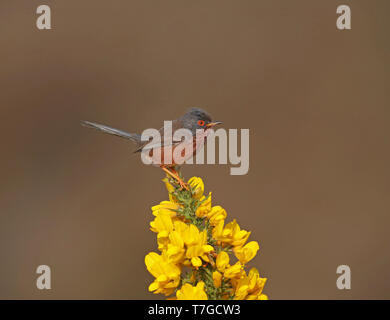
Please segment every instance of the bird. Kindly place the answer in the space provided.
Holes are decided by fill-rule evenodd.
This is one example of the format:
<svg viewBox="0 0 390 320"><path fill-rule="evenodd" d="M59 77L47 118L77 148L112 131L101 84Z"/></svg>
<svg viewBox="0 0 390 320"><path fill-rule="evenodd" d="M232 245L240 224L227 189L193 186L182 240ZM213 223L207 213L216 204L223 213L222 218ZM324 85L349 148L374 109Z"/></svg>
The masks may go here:
<svg viewBox="0 0 390 320"><path fill-rule="evenodd" d="M203 147L207 137L210 133L212 128L223 123L220 121L213 121L210 115L205 111L199 108L191 108L183 115L176 120L172 120L172 137L178 129L188 129L192 136L192 141L187 139L178 141L174 141L170 136L168 140L164 135L164 127L159 129L160 138L158 142L151 145L150 141L145 141L141 139L141 135L137 133L130 133L104 125L88 121L81 121L81 124L86 127L95 129L105 133L126 139L135 143L136 147L133 153L136 153L144 151L146 155L153 164L157 165L169 176L176 180L181 189L189 190L188 186L182 179L176 169L176 167L184 163L188 159L194 156ZM186 147L192 148L188 154L185 154L181 161L176 161L174 154L176 147L181 153L186 150ZM164 152L172 152L171 157L167 157L171 161L165 161Z"/></svg>

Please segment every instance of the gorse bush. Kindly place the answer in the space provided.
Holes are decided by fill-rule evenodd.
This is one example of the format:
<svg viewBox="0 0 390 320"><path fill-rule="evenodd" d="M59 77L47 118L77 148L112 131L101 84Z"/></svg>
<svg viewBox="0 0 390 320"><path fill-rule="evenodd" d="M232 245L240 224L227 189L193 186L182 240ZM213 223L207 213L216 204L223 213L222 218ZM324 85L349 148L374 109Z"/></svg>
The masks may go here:
<svg viewBox="0 0 390 320"><path fill-rule="evenodd" d="M255 257L259 249L258 241L247 242L251 232L241 229L236 220L226 223L227 213L221 206L212 206L212 194L204 195L204 184L201 178L193 177L188 182L189 190L182 189L176 182L167 178L163 179L169 193L169 201L163 201L151 209L155 219L150 223L151 230L157 234L157 242L160 253L152 252L146 255L145 260L146 267L155 279L149 286L149 291L158 294L163 294L171 299L186 300L228 299L249 300L265 300L269 298L262 292L267 279L261 278L257 269L253 268L247 273L246 269L247 263Z"/></svg>

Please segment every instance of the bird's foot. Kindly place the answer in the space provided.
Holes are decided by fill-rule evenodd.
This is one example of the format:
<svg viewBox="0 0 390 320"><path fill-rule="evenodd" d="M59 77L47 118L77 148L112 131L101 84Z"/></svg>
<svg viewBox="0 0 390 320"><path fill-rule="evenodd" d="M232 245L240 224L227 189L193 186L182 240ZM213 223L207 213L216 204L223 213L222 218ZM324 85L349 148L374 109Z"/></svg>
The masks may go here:
<svg viewBox="0 0 390 320"><path fill-rule="evenodd" d="M176 179L179 184L181 189L185 189L185 190L189 191L189 188L187 183L182 180L178 175Z"/></svg>

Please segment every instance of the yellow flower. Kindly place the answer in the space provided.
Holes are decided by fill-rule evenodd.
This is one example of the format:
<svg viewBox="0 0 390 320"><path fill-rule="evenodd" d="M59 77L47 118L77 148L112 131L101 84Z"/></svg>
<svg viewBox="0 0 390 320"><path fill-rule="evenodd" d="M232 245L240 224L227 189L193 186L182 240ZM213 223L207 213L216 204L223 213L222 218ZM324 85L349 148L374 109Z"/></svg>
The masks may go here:
<svg viewBox="0 0 390 320"><path fill-rule="evenodd" d="M243 246L252 232L244 231L246 230L241 230L235 219L224 227L224 221L219 221L217 225L214 228L212 232L213 238L218 241L237 247Z"/></svg>
<svg viewBox="0 0 390 320"><path fill-rule="evenodd" d="M178 300L207 300L208 298L206 293L204 290L204 283L205 282L201 281L195 286L190 285L192 284L187 283L182 286L180 290L177 291L176 295Z"/></svg>
<svg viewBox="0 0 390 320"><path fill-rule="evenodd" d="M219 288L221 286L222 278L222 274L220 272L216 271L214 271L212 275L214 284L216 288Z"/></svg>
<svg viewBox="0 0 390 320"><path fill-rule="evenodd" d="M212 226L216 226L220 221L224 221L227 215L226 211L220 206L214 206L208 214L207 216L209 219L209 221Z"/></svg>
<svg viewBox="0 0 390 320"><path fill-rule="evenodd" d="M202 264L200 257L207 262L209 261L207 254L215 249L212 246L207 244L207 234L206 230L199 232L199 230L196 226L191 224L188 229L188 230L184 235L184 241L187 246L186 257L191 260L191 264L195 267L200 267Z"/></svg>
<svg viewBox="0 0 390 320"><path fill-rule="evenodd" d="M157 238L158 246L159 250L164 250L162 249L167 247L168 242L168 238L170 233L173 229L173 223L171 218L169 214L160 214L155 217L154 221L150 222L151 230L152 231L157 233Z"/></svg>
<svg viewBox="0 0 390 320"><path fill-rule="evenodd" d="M231 266L225 269L224 273L224 277L231 279L234 278L240 278L242 275L243 271L243 267L239 261L238 262Z"/></svg>
<svg viewBox="0 0 390 320"><path fill-rule="evenodd" d="M233 231L233 235L231 243L232 246L237 247L243 246L245 244L251 233L245 230L241 230L238 224L236 223Z"/></svg>
<svg viewBox="0 0 390 320"><path fill-rule="evenodd" d="M187 246L194 245L198 242L199 242L199 238L200 234L199 230L195 225L191 224L189 226L188 224L188 229L183 233L184 241Z"/></svg>
<svg viewBox="0 0 390 320"><path fill-rule="evenodd" d="M202 198L204 190L204 184L201 178L197 177L193 177L189 179L188 183L193 193L193 198L197 199L198 200Z"/></svg>
<svg viewBox="0 0 390 320"><path fill-rule="evenodd" d="M175 190L174 186L171 185L169 181L168 177L165 178L161 180L164 182L164 183L169 194L169 200L173 202L177 200L175 198L172 194Z"/></svg>
<svg viewBox="0 0 390 320"><path fill-rule="evenodd" d="M216 260L216 264L217 268L220 272L224 272L229 263L229 256L225 251L221 251L217 256Z"/></svg>
<svg viewBox="0 0 390 320"><path fill-rule="evenodd" d="M242 247L236 247L233 249L235 254L237 258L242 264L246 264L256 256L258 249L259 251L259 246L257 241L251 241L244 246Z"/></svg>
<svg viewBox="0 0 390 320"><path fill-rule="evenodd" d="M208 214L211 210L211 192L210 192L208 197L206 200L206 196L204 196L199 200L203 203L197 208L196 212L196 216L200 218L207 216Z"/></svg>
<svg viewBox="0 0 390 320"><path fill-rule="evenodd" d="M186 232L187 232L189 226L184 222L180 220L174 220L173 222L174 230L178 231L179 232L181 236Z"/></svg>
<svg viewBox="0 0 390 320"><path fill-rule="evenodd" d="M150 229L157 234L158 248L162 254L151 252L145 256L145 262L147 269L153 276L154 280L149 286L149 291L171 297L167 299L188 300L208 300L208 292L211 299L227 299L264 300L269 298L262 292L267 279L260 277L258 271L254 268L247 274L244 266L255 257L259 249L258 241L247 242L251 232L241 229L236 220L226 223L227 212L222 206L212 206L211 191L207 197L204 193L204 184L201 178L193 177L187 182L191 192L178 188L168 176L163 181L169 193L169 201L163 201L151 208L154 218L150 223ZM234 253L238 261L231 265L229 254ZM187 273L182 275L182 269Z"/></svg>
<svg viewBox="0 0 390 320"><path fill-rule="evenodd" d="M145 263L148 271L156 278L153 283L151 283L149 287L149 291L156 293L162 293L166 295L169 295L173 293L175 289L179 284L180 280L180 275L181 271L179 267L174 264L169 262L164 255L159 255L154 252L152 252L145 256Z"/></svg>
<svg viewBox="0 0 390 320"><path fill-rule="evenodd" d="M178 263L183 263L185 258L185 250L184 235L188 232L189 226L182 221L178 220L173 221L173 230L170 231L168 238L163 244L163 249L167 250L165 252L170 262Z"/></svg>
<svg viewBox="0 0 390 320"><path fill-rule="evenodd" d="M260 278L259 274L256 268L252 268L247 276L245 275L237 282L235 291L235 295L234 300L267 300L268 298L265 294L261 294L267 279L265 278Z"/></svg>
<svg viewBox="0 0 390 320"><path fill-rule="evenodd" d="M158 205L156 205L152 207L152 212L154 216L157 216L161 214L167 214L171 216L169 217L176 217L176 212L174 211L179 209L179 205L176 203L172 201L163 201Z"/></svg>
<svg viewBox="0 0 390 320"><path fill-rule="evenodd" d="M169 235L169 242L167 245L166 255L167 255L169 261L177 264L182 262L184 258L185 251L184 246L184 242L181 235L179 231L173 230Z"/></svg>
<svg viewBox="0 0 390 320"><path fill-rule="evenodd" d="M155 232L156 233L163 233L167 235L165 236L168 236L170 231L173 229L173 223L171 218L170 215L166 214L158 214L152 222L150 222L151 231Z"/></svg>

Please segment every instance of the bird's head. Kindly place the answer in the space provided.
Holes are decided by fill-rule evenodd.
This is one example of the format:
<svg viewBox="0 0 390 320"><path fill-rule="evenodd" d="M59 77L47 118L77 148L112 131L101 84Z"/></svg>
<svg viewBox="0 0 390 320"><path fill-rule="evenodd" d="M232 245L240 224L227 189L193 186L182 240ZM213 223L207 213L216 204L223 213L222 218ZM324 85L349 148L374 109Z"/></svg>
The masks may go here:
<svg viewBox="0 0 390 320"><path fill-rule="evenodd" d="M194 135L196 134L196 130L202 129L204 130L212 128L217 125L223 123L219 121L212 121L212 120L209 114L203 110L199 108L191 108L186 114L182 116L180 120L182 121L183 125L183 127L190 130Z"/></svg>

